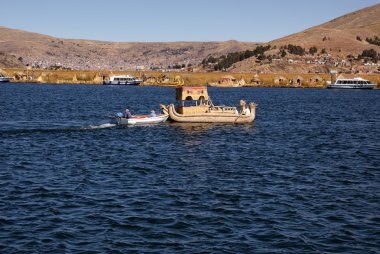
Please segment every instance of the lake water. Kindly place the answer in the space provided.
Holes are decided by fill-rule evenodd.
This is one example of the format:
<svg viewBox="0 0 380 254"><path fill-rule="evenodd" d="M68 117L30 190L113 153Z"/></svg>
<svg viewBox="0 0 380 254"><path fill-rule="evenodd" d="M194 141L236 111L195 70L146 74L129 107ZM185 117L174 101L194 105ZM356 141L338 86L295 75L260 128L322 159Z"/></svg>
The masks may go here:
<svg viewBox="0 0 380 254"><path fill-rule="evenodd" d="M1 84L0 92L0 253L379 253L380 239L380 91L260 88L208 89L215 104L238 105L240 98L258 103L255 124L241 125L193 124L164 123L150 126L122 127L112 125L105 116L121 111L127 106L136 114L146 114L151 109L159 110L159 103L167 104L174 101L175 88L62 85Z"/></svg>

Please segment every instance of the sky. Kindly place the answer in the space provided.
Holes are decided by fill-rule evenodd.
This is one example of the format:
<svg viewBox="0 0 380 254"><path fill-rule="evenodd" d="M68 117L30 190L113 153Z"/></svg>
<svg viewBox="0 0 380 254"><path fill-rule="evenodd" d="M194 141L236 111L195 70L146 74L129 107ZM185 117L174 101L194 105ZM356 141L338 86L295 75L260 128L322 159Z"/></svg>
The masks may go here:
<svg viewBox="0 0 380 254"><path fill-rule="evenodd" d="M2 12L0 16L0 26L24 30L61 38L101 40L105 41L126 42L212 41L221 41L232 40L258 42L265 42L307 29L348 13L380 3L380 0L265 0L261 1L249 0L106 0L0 0Z"/></svg>

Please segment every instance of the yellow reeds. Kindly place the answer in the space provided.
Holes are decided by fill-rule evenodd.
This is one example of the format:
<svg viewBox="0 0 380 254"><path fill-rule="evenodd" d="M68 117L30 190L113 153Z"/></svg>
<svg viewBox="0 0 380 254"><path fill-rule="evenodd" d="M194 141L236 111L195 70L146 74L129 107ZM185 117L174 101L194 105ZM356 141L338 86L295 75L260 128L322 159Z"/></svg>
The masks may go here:
<svg viewBox="0 0 380 254"><path fill-rule="evenodd" d="M43 70L35 69L27 71L24 69L9 69L3 68L2 71L8 76L13 77L15 73L19 76L28 77L28 81L42 83L56 83L79 84L102 84L103 76L105 76L129 74L140 78L145 77L149 77L153 80L160 80L165 78L166 81L154 85L177 84L175 83L194 86L199 85L207 85L207 83L219 81L223 76L230 75L234 76L237 80L244 79L248 86L254 78L259 79L262 87L290 86L291 79L295 84L299 79L302 87L324 87L330 78L330 74L319 74L311 73L307 74L291 73L255 74L257 73L238 73L216 72L170 72L148 71L141 72L135 71L114 71L58 70ZM369 80L376 84L380 84L380 74L344 74L345 77L350 78L359 76ZM16 82L25 82L25 79L13 80ZM152 85L151 83L146 85Z"/></svg>

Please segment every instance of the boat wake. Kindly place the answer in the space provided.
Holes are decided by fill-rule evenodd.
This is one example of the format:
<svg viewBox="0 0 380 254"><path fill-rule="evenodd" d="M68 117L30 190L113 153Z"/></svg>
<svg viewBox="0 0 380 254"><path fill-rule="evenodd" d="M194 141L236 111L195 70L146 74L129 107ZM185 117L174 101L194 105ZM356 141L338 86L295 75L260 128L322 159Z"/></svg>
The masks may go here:
<svg viewBox="0 0 380 254"><path fill-rule="evenodd" d="M95 125L91 125L81 128L85 130L92 129L98 129L111 128L116 126L116 124L108 123L103 123L105 124Z"/></svg>
<svg viewBox="0 0 380 254"><path fill-rule="evenodd" d="M108 123L103 123L105 124L95 125L90 125L79 127L72 126L71 128L70 126L64 127L55 127L37 128L22 128L4 129L0 129L0 137L14 134L19 135L35 133L47 133L62 132L66 132L70 131L72 132L90 130L100 129L111 128L116 126L116 124Z"/></svg>

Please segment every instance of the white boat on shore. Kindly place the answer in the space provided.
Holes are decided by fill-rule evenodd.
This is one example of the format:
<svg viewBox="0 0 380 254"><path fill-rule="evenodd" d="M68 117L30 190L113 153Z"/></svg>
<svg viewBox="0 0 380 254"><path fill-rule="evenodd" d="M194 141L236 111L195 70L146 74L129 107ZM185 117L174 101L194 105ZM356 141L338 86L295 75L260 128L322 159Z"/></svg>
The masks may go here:
<svg viewBox="0 0 380 254"><path fill-rule="evenodd" d="M103 84L106 85L138 85L144 81L139 79L131 75L113 75L115 76L110 76L109 80L107 80L103 81Z"/></svg>
<svg viewBox="0 0 380 254"><path fill-rule="evenodd" d="M0 82L8 82L12 79L9 77L4 76L1 72L0 74Z"/></svg>
<svg viewBox="0 0 380 254"><path fill-rule="evenodd" d="M350 79L338 78L334 84L331 83L331 81L327 81L327 88L334 89L372 89L377 85L370 82L372 81L370 81L366 80L359 77L354 77L356 78Z"/></svg>

